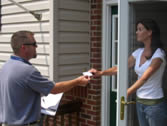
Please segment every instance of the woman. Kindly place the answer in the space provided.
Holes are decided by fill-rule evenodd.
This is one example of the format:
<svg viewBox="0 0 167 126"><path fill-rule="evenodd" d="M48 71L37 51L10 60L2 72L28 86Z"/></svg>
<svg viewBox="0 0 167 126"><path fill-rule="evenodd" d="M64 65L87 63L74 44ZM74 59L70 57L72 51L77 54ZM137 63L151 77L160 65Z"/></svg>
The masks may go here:
<svg viewBox="0 0 167 126"><path fill-rule="evenodd" d="M160 40L160 31L158 26L155 21L154 21L150 19L144 19L137 22L137 24L136 37L138 42L142 43L143 47L136 50L131 55L128 60L128 64L129 68L133 67L134 66L135 71L138 76L138 80L127 90L127 96L129 96L135 92L137 97L136 100L137 112L140 126L167 126L167 104L164 100L164 96L162 88L162 78L166 63L165 57L166 57L165 53L162 47L162 44ZM99 71L92 69L91 72L93 72L96 76L107 75L113 75L117 73L117 67L113 67L111 68L103 71Z"/></svg>

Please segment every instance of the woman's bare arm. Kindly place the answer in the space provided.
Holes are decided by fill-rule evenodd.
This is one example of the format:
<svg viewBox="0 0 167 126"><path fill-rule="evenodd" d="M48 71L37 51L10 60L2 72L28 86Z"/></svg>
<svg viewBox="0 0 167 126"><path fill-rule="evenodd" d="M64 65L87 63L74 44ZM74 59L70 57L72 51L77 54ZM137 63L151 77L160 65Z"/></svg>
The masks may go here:
<svg viewBox="0 0 167 126"><path fill-rule="evenodd" d="M151 76L160 68L160 66L162 63L163 62L162 59L158 58L155 59L154 58L151 64L148 68L143 74L140 79L137 80L127 91L127 96L131 95L132 93L136 92L136 90L142 86L150 77Z"/></svg>

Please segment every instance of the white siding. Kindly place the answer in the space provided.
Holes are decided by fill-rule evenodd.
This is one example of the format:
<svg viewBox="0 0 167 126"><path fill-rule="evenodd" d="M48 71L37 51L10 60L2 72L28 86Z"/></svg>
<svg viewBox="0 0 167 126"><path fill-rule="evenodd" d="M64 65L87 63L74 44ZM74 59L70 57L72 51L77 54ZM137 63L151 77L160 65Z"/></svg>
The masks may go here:
<svg viewBox="0 0 167 126"><path fill-rule="evenodd" d="M90 29L89 23L90 19L90 14L89 16L90 11L89 0L59 0L58 5L58 33L58 52L58 58L57 56L58 63L57 61L58 67L58 81L71 79L79 75L84 71L89 69L89 64L90 60L89 58L90 44L89 46L90 37L89 33Z"/></svg>
<svg viewBox="0 0 167 126"><path fill-rule="evenodd" d="M90 32L90 26L89 22L90 18L89 15L90 11L90 7L89 0L28 0L14 0L19 3L29 10L42 14L42 20L38 21L34 16L29 13L25 12L24 10L7 0L1 0L1 20L0 43L0 68L4 62L11 56L12 52L10 45L10 38L12 34L16 31L21 30L29 30L35 33L35 37L38 43L37 51L38 55L36 59L32 59L31 61L41 72L45 76L55 80L56 81L66 80L71 79L81 74L85 70L89 69L89 60L90 62L89 55L90 47L89 43L90 39L89 30ZM54 70L52 72L52 66ZM54 28L51 27L53 24Z"/></svg>
<svg viewBox="0 0 167 126"><path fill-rule="evenodd" d="M35 33L35 37L38 43L38 47L37 50L38 56L36 59L32 59L31 62L32 63L39 69L44 76L49 77L49 61L50 57L49 52L49 4L48 0L14 0L19 3L23 6L29 10L42 14L42 20L38 21L34 16L29 13L25 12L22 8L19 7L7 0L1 0L1 16L2 14L1 21L0 41L0 68L4 62L9 59L10 55L12 54L12 50L10 46L10 38L13 33L19 30L29 30L34 32Z"/></svg>

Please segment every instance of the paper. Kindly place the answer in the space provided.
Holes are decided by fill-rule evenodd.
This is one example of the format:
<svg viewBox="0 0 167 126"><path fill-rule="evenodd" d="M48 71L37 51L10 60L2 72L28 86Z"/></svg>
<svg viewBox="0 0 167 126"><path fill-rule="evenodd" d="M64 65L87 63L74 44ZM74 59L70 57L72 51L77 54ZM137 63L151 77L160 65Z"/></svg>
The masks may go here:
<svg viewBox="0 0 167 126"><path fill-rule="evenodd" d="M85 76L89 76L90 77L94 75L90 72L83 72L84 77Z"/></svg>
<svg viewBox="0 0 167 126"><path fill-rule="evenodd" d="M41 113L48 115L50 115L54 116L55 115L59 105L60 101L62 97L63 93L58 93L60 94L50 94L47 96L45 96L41 97Z"/></svg>

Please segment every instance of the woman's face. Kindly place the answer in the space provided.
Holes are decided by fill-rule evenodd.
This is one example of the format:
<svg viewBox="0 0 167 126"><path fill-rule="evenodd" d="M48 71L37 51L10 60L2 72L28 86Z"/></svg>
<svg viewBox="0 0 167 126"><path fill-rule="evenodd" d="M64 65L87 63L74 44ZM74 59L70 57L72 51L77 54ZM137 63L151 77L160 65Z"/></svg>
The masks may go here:
<svg viewBox="0 0 167 126"><path fill-rule="evenodd" d="M147 30L144 26L143 24L139 23L137 26L136 37L137 41L142 42L148 41L150 38L151 40L152 32L151 30Z"/></svg>

